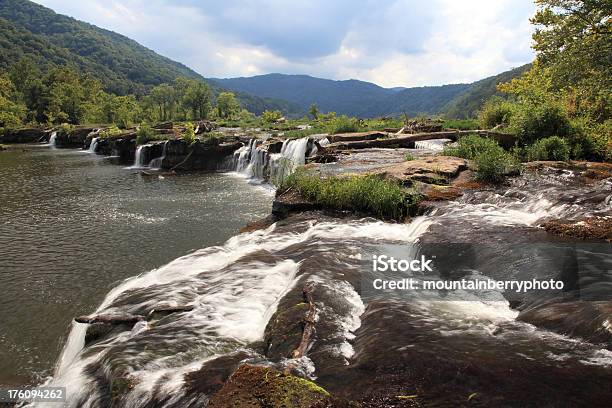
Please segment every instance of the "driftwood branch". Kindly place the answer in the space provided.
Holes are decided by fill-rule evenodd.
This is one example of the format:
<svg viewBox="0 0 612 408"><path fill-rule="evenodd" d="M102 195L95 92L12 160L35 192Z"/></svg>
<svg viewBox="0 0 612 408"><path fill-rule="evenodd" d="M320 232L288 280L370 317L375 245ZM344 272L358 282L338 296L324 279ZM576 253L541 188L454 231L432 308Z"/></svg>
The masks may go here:
<svg viewBox="0 0 612 408"><path fill-rule="evenodd" d="M77 323L93 324L96 323L104 323L113 325L126 324L132 324L149 319L155 314L167 314L190 311L194 309L193 305L172 306L162 305L152 309L145 315L138 315L126 313L122 314L110 314L88 315L79 316L74 319Z"/></svg>
<svg viewBox="0 0 612 408"><path fill-rule="evenodd" d="M292 353L292 358L300 358L305 355L315 331L316 308L312 292L313 291L312 286L308 285L303 288L302 292L305 302L309 303L309 309L307 314L304 319L304 327L300 344Z"/></svg>

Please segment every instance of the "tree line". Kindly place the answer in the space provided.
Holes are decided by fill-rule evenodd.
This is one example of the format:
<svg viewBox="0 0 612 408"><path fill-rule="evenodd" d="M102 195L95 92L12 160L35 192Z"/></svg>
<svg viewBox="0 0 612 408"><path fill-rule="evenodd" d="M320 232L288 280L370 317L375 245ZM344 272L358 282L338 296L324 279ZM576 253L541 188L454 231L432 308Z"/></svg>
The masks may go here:
<svg viewBox="0 0 612 408"><path fill-rule="evenodd" d="M244 115L249 113L242 111L234 94L230 92L222 92L215 98L208 84L200 80L183 77L178 77L171 83L163 83L153 87L142 98L131 94L125 95L117 95L105 91L101 82L89 75L80 73L73 68L57 66L42 73L30 59L23 58L11 66L5 73L0 75L0 127L17 127L28 124L52 124L113 123L123 129L142 122L201 120L211 118L230 118L239 114Z"/></svg>

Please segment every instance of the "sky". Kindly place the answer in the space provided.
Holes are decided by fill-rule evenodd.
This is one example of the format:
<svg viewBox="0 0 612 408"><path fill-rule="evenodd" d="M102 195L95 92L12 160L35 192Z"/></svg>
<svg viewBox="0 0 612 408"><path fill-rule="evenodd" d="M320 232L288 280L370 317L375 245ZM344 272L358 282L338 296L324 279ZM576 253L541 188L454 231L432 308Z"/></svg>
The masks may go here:
<svg viewBox="0 0 612 408"><path fill-rule="evenodd" d="M124 35L161 54L188 66L204 76L221 78L272 73L303 74L332 79L357 79L372 82L385 87L405 87L472 82L533 61L534 55L530 47L532 29L528 19L536 12L533 0L260 0L79 0L34 0L56 11Z"/></svg>

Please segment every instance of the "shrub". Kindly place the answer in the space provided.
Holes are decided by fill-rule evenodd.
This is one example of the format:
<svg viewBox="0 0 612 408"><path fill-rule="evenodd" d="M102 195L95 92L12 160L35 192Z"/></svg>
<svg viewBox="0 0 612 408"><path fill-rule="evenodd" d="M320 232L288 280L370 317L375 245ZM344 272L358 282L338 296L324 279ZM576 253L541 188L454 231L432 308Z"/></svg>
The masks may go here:
<svg viewBox="0 0 612 408"><path fill-rule="evenodd" d="M112 126L107 128L99 132L99 137L102 138L106 138L119 135L123 132L116 126L114 125Z"/></svg>
<svg viewBox="0 0 612 408"><path fill-rule="evenodd" d="M411 161L415 159L415 158L411 153L407 153L404 155L405 161Z"/></svg>
<svg viewBox="0 0 612 408"><path fill-rule="evenodd" d="M497 183L501 182L506 174L511 170L518 167L519 161L516 157L506 151L493 140L474 135L469 135L459 139L456 147L448 147L443 150L443 154L447 155L460 157L473 160L476 166L476 177L480 180L493 183Z"/></svg>
<svg viewBox="0 0 612 408"><path fill-rule="evenodd" d="M570 157L570 146L565 140L557 136L552 136L547 138L541 139L526 148L527 156L528 160L532 161L537 160L544 160L567 161Z"/></svg>
<svg viewBox="0 0 612 408"><path fill-rule="evenodd" d="M267 110L262 113L262 120L267 123L272 123L277 121L283 117L282 112L278 110L273 111Z"/></svg>
<svg viewBox="0 0 612 408"><path fill-rule="evenodd" d="M443 149L443 153L444 155L460 157L472 160L480 153L486 150L500 148L498 144L494 140L478 136L479 135L472 134L459 138L456 146L448 146Z"/></svg>
<svg viewBox="0 0 612 408"><path fill-rule="evenodd" d="M189 122L188 122L186 123L185 124L185 131L183 135L182 134L182 139L188 143L194 143L196 139L195 136L195 132L193 123Z"/></svg>
<svg viewBox="0 0 612 408"><path fill-rule="evenodd" d="M354 118L350 118L345 115L343 115L330 120L327 126L328 133L331 134L345 133L356 132L360 130L360 128L358 120Z"/></svg>
<svg viewBox="0 0 612 408"><path fill-rule="evenodd" d="M478 116L481 127L485 129L489 129L502 124L508 125L513 112L513 104L500 98L490 98L483 106Z"/></svg>
<svg viewBox="0 0 612 408"><path fill-rule="evenodd" d="M136 133L136 144L138 145L142 145L155 138L155 134L152 128L146 123L142 123L138 129Z"/></svg>
<svg viewBox="0 0 612 408"><path fill-rule="evenodd" d="M385 218L401 219L408 214L420 197L417 193L404 190L399 184L370 175L366 176L331 177L322 180L318 175L309 174L306 170L299 170L284 179L281 189L295 188L304 197L326 207L342 210L365 212Z"/></svg>
<svg viewBox="0 0 612 408"><path fill-rule="evenodd" d="M517 164L513 157L501 148L498 146L497 148L485 150L477 155L474 160L476 167L476 177L480 180L496 184L501 182L512 167L513 167Z"/></svg>
<svg viewBox="0 0 612 408"><path fill-rule="evenodd" d="M517 105L510 119L510 131L518 135L520 143L524 145L529 145L539 139L555 135L562 137L569 135L571 128L569 119L567 115L560 106L550 103L543 102L538 104L525 103Z"/></svg>

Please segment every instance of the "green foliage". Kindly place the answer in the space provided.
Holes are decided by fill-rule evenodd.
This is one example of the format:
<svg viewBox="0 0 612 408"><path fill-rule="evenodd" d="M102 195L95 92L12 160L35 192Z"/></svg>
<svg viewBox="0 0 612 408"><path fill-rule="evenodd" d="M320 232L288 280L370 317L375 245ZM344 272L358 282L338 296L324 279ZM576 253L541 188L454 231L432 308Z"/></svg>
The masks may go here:
<svg viewBox="0 0 612 408"><path fill-rule="evenodd" d="M201 81L193 80L188 80L187 85L183 92L182 103L185 107L191 110L193 120L198 120L207 118L211 105L211 93L208 85Z"/></svg>
<svg viewBox="0 0 612 408"><path fill-rule="evenodd" d="M120 135L122 134L122 130L117 127L117 126L113 125L113 126L106 128L99 132L99 137L102 138L108 138Z"/></svg>
<svg viewBox="0 0 612 408"><path fill-rule="evenodd" d="M149 141L155 138L155 133L148 123L144 122L139 126L139 127L136 133L136 144L139 145L145 144Z"/></svg>
<svg viewBox="0 0 612 408"><path fill-rule="evenodd" d="M290 188L297 190L304 197L326 207L343 210L369 213L384 218L401 219L409 213L420 197L414 192L408 192L397 184L372 175L366 176L332 177L322 179L317 175L309 174L306 170L299 170L286 178L280 191Z"/></svg>
<svg viewBox="0 0 612 408"><path fill-rule="evenodd" d="M231 92L221 92L217 99L217 110L219 118L230 118L239 111L239 105L235 97L235 94Z"/></svg>
<svg viewBox="0 0 612 408"><path fill-rule="evenodd" d="M320 114L318 107L314 102L313 104L311 104L309 109L309 113L314 120L317 120L319 116L319 112Z"/></svg>
<svg viewBox="0 0 612 408"><path fill-rule="evenodd" d="M487 100L478 114L479 123L483 129L490 129L498 125L508 125L512 116L513 108L513 104L499 97L495 97Z"/></svg>
<svg viewBox="0 0 612 408"><path fill-rule="evenodd" d="M528 161L543 160L566 161L570 159L570 146L565 140L557 136L553 136L541 139L526 148Z"/></svg>
<svg viewBox="0 0 612 408"><path fill-rule="evenodd" d="M518 167L518 159L511 154L507 152L493 140L474 135L467 135L459 139L456 147L446 147L443 151L443 155L455 156L473 160L476 166L476 177L480 180L493 183L500 183L510 171Z"/></svg>
<svg viewBox="0 0 612 408"><path fill-rule="evenodd" d="M413 155L410 153L406 153L404 156L405 161L411 161L415 159L414 155Z"/></svg>
<svg viewBox="0 0 612 408"><path fill-rule="evenodd" d="M569 135L571 130L570 121L567 115L560 106L554 103L535 103L525 102L516 105L510 120L509 131L517 135L521 144L530 144L541 138L556 135L564 137Z"/></svg>
<svg viewBox="0 0 612 408"><path fill-rule="evenodd" d="M185 125L185 131L183 135L182 134L182 139L190 144L195 142L196 138L195 137L195 132L193 123L189 122L188 121Z"/></svg>
<svg viewBox="0 0 612 408"><path fill-rule="evenodd" d="M273 111L267 110L262 113L262 120L267 123L273 123L277 121L282 118L282 112L278 111L279 110Z"/></svg>
<svg viewBox="0 0 612 408"><path fill-rule="evenodd" d="M469 130L475 130L480 128L478 121L474 119L445 119L443 122L443 129L447 129Z"/></svg>
<svg viewBox="0 0 612 408"><path fill-rule="evenodd" d="M356 132L360 130L360 126L358 120L354 118L351 118L345 115L331 119L327 125L327 129L329 134L334 134L345 133Z"/></svg>
<svg viewBox="0 0 612 408"><path fill-rule="evenodd" d="M8 78L0 76L0 127L5 128L12 128L20 126L25 118L26 114L26 106L16 101L16 90L12 82Z"/></svg>

